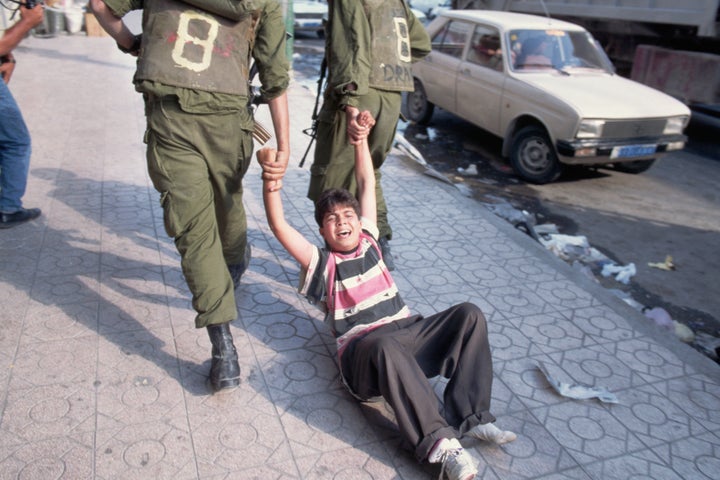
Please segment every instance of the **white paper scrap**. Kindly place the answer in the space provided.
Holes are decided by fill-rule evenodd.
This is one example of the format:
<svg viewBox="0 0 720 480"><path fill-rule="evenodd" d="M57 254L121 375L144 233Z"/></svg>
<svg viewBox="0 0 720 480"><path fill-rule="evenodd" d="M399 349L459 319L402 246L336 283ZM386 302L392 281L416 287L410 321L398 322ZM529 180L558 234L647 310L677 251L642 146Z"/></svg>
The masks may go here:
<svg viewBox="0 0 720 480"><path fill-rule="evenodd" d="M583 385L560 382L554 379L549 373L543 362L537 362L537 366L542 372L551 386L562 396L574 399L582 400L587 399L596 398L605 403L619 403L616 395L610 392L604 387L592 387Z"/></svg>

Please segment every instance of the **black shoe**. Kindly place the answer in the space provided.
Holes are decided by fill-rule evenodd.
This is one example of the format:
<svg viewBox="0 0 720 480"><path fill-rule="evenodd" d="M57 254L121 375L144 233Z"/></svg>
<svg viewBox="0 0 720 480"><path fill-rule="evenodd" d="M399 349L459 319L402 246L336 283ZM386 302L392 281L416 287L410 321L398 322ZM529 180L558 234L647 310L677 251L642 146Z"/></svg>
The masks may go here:
<svg viewBox="0 0 720 480"><path fill-rule="evenodd" d="M41 215L41 210L37 208L28 209L22 208L18 211L13 213L4 213L0 214L0 228L5 229L13 227L34 219Z"/></svg>
<svg viewBox="0 0 720 480"><path fill-rule="evenodd" d="M248 242L245 249L245 254L242 263L236 264L228 265L228 269L234 284L234 288L236 291L239 287L242 276L247 269L249 265L251 258L251 246Z"/></svg>
<svg viewBox="0 0 720 480"><path fill-rule="evenodd" d="M237 352L234 345L229 323L223 323L224 324L208 325L207 329L212 345L212 362L209 377L211 385L215 391L234 388L240 385L240 368L238 362Z"/></svg>
<svg viewBox="0 0 720 480"><path fill-rule="evenodd" d="M390 248L387 237L383 237L379 239L379 244L384 262L389 270L391 271L395 270L395 266L393 257Z"/></svg>

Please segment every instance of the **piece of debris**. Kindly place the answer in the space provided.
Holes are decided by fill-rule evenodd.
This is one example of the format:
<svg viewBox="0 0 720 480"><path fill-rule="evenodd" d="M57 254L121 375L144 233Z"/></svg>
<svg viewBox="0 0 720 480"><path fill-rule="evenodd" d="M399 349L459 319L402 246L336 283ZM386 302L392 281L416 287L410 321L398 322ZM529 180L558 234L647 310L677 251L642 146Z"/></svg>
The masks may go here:
<svg viewBox="0 0 720 480"><path fill-rule="evenodd" d="M394 140L395 144L394 146L419 163L424 166L428 165L422 154L402 135L399 131L395 136Z"/></svg>
<svg viewBox="0 0 720 480"><path fill-rule="evenodd" d="M672 271L676 268L673 262L673 256L667 255L664 262L657 263L649 262L648 265L650 267L668 271Z"/></svg>
<svg viewBox="0 0 720 480"><path fill-rule="evenodd" d="M695 335L693 331L686 325L677 321L673 320L675 334L679 340L685 343L692 343L695 339Z"/></svg>
<svg viewBox="0 0 720 480"><path fill-rule="evenodd" d="M594 387L577 384L572 384L556 381L549 373L543 362L537 362L537 366L545 376L549 384L562 396L574 399L582 400L596 398L602 402L609 403L619 403L616 395L608 391L606 387Z"/></svg>
<svg viewBox="0 0 720 480"><path fill-rule="evenodd" d="M609 289L610 292L619 298L627 304L637 310L642 312L644 309L649 308L634 300L630 294L622 290L618 289Z"/></svg>
<svg viewBox="0 0 720 480"><path fill-rule="evenodd" d="M642 309L642 312L645 316L653 321L655 325L669 331L674 331L675 327L673 323L673 320L670 315L665 309L661 307L657 307L649 308L646 307Z"/></svg>
<svg viewBox="0 0 720 480"><path fill-rule="evenodd" d="M478 171L477 166L476 164L471 164L467 169L461 168L463 167L458 167L457 170L461 175L472 176L478 175Z"/></svg>
<svg viewBox="0 0 720 480"><path fill-rule="evenodd" d="M612 264L607 264L603 266L601 273L602 277L608 277L614 275L615 280L619 282L624 284L628 284L631 277L635 275L637 272L634 262L624 266Z"/></svg>

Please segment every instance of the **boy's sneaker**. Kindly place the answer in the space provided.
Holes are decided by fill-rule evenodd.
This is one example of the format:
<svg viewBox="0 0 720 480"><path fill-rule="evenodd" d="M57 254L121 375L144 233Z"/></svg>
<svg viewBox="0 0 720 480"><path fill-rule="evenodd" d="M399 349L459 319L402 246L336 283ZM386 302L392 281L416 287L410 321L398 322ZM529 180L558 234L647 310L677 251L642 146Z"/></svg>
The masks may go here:
<svg viewBox="0 0 720 480"><path fill-rule="evenodd" d="M439 479L447 478L449 480L473 480L478 472L471 457L463 448L457 439L444 439L440 440L430 453L428 457L428 462L433 463L442 463Z"/></svg>

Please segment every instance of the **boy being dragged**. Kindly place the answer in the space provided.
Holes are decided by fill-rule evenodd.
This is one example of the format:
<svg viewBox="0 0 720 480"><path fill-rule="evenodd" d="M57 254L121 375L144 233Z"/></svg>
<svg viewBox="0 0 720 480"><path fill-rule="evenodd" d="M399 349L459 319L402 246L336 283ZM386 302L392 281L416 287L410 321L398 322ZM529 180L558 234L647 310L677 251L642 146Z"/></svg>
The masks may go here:
<svg viewBox="0 0 720 480"><path fill-rule="evenodd" d="M355 169L359 201L344 189L326 190L316 202L315 218L325 243L325 248L315 246L285 220L280 191L283 180L263 180L263 195L268 223L274 234L287 251L299 262L302 270L300 293L323 309L337 343L341 377L352 394L364 402L381 395L393 409L402 436L414 449L417 460L442 464L442 472L451 480L466 480L474 478L477 470L471 457L462 447L457 438L467 436L500 444L516 440L513 432L501 430L492 423L495 419L489 411L491 397L492 363L485 318L478 307L470 303L463 303L431 316L412 315L400 296L391 275L383 261L377 241L375 179L367 138L374 121L369 112L360 112L358 121L362 131L353 132L363 139L355 144ZM257 153L264 177L283 172L283 167L275 165L275 151L266 148ZM449 379L444 394L444 415L440 413L440 405L428 379L438 375Z"/></svg>

